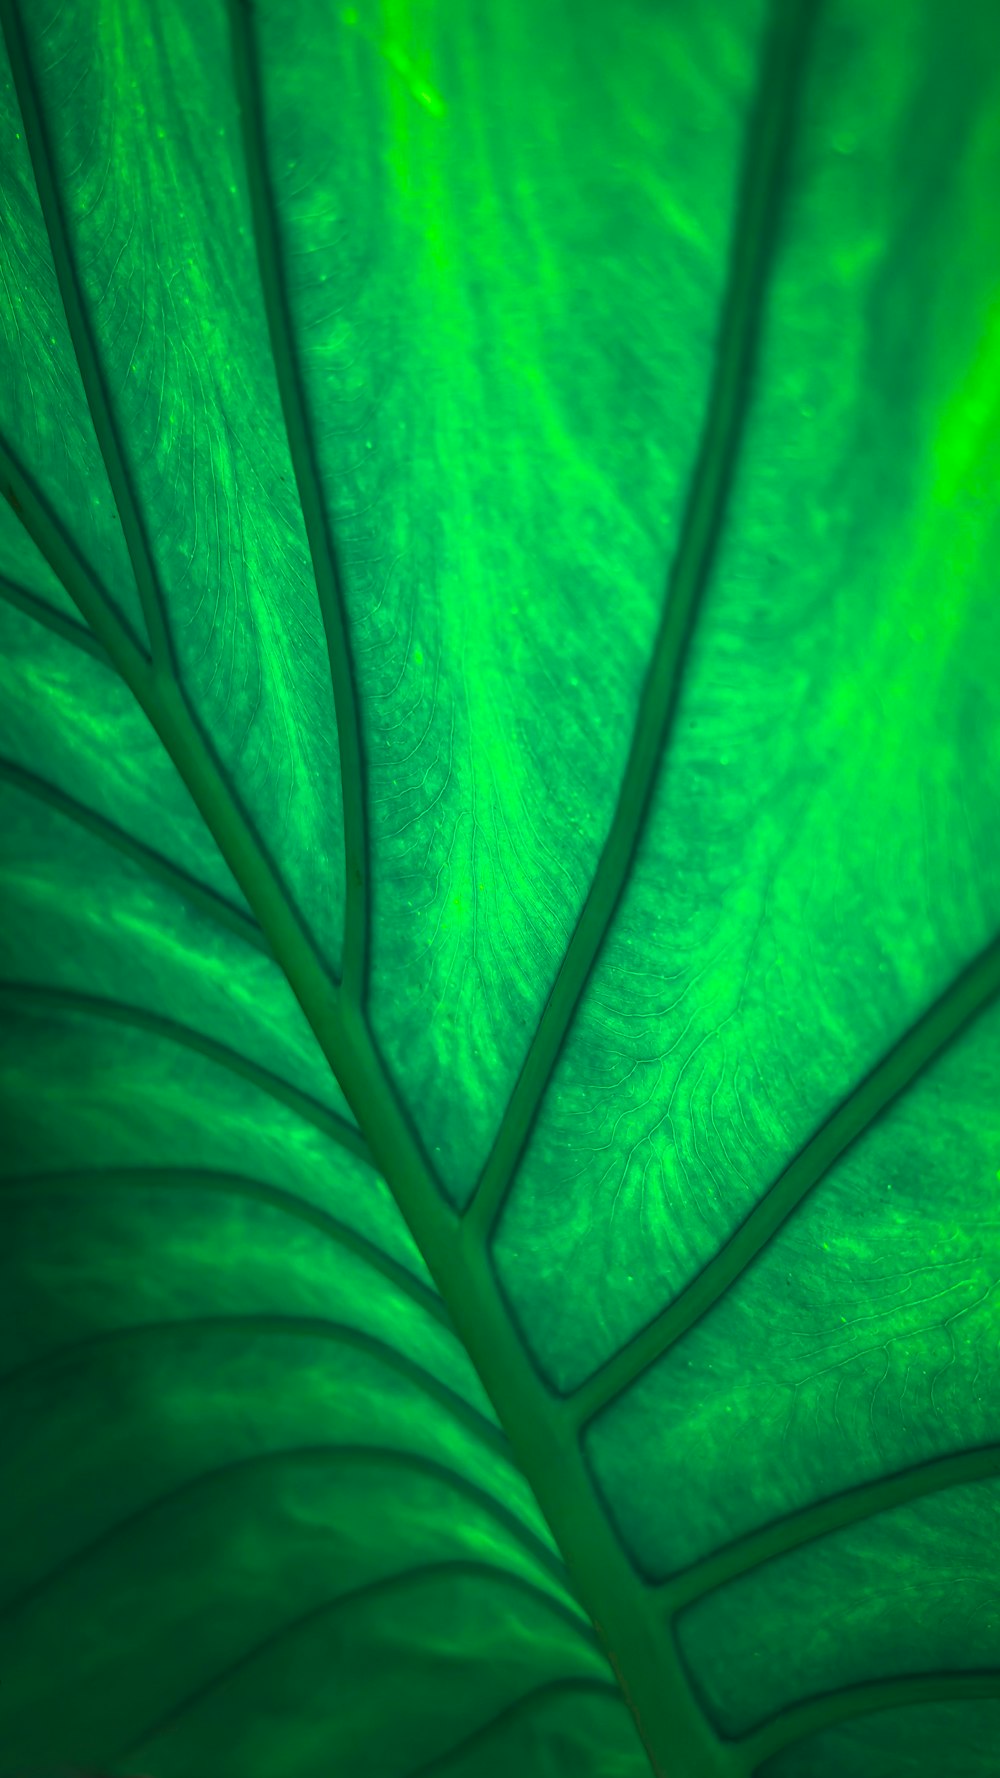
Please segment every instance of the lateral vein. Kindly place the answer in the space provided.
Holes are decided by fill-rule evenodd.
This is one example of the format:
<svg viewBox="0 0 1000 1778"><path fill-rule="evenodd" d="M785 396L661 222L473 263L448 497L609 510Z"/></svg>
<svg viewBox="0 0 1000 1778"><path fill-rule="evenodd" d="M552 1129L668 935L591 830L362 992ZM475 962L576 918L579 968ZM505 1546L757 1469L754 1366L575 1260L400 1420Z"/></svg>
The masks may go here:
<svg viewBox="0 0 1000 1778"><path fill-rule="evenodd" d="M623 1391L697 1323L747 1270L762 1250L844 1152L873 1126L879 1117L1000 993L1000 936L987 946L908 1030L830 1116L775 1181L738 1230L678 1297L614 1356L566 1398L570 1419L580 1428Z"/></svg>
<svg viewBox="0 0 1000 1778"><path fill-rule="evenodd" d="M153 667L174 674L174 659L161 588L139 500L126 457L93 334L56 179L50 142L26 41L17 0L0 0L0 12L42 214L47 230L58 287L91 418L118 513L147 628Z"/></svg>
<svg viewBox="0 0 1000 1778"><path fill-rule="evenodd" d="M149 875L162 882L217 924L223 926L239 939L268 956L272 953L259 925L251 914L242 911L213 889L199 882L156 850L133 838L114 823L44 779L8 759L0 758L0 778L49 806L137 864Z"/></svg>
<svg viewBox="0 0 1000 1778"><path fill-rule="evenodd" d="M413 1451L382 1446L328 1443L323 1445L285 1446L236 1458L178 1483L117 1521L0 1606L0 1621L17 1615L44 1592L162 1511L209 1488L237 1482L254 1471L281 1464L309 1463L324 1467L387 1468L433 1480L485 1512L512 1534L525 1553L573 1596L573 1581L556 1550L550 1548L513 1512L481 1485L437 1460ZM585 1613L576 1621L579 1634L596 1645L597 1638Z"/></svg>
<svg viewBox="0 0 1000 1778"><path fill-rule="evenodd" d="M845 1490L757 1529L669 1578L657 1590L671 1616L725 1584L819 1538L863 1521L883 1511L918 1500L940 1491L1000 1475L1000 1443L945 1456Z"/></svg>
<svg viewBox="0 0 1000 1778"><path fill-rule="evenodd" d="M555 1615L565 1617L566 1609L559 1601L524 1578L503 1570L493 1563L466 1557L422 1562L408 1569L375 1578L310 1608L281 1625L229 1662L209 1679L182 1698L136 1738L117 1750L111 1763L120 1764L135 1757L180 1718L253 1662L271 1653L282 1641L324 1618L375 1597L392 1595L430 1581L442 1580L452 1583L459 1577L501 1581L545 1604ZM579 1629L578 1621L573 1619L573 1628Z"/></svg>
<svg viewBox="0 0 1000 1778"><path fill-rule="evenodd" d="M6 577L0 577L0 598L58 636L69 645L91 656L105 666L110 666L107 651L90 630L49 605L34 593Z"/></svg>
<svg viewBox="0 0 1000 1778"><path fill-rule="evenodd" d="M645 826L657 775L671 733L696 622L717 549L746 418L792 132L799 70L815 8L807 4L787 7L779 14L748 134L713 374L702 433L659 627L640 700L627 764L611 826L591 885L513 1091L499 1134L465 1214L469 1233L487 1241L501 1209L601 947L605 942Z"/></svg>
<svg viewBox="0 0 1000 1778"><path fill-rule="evenodd" d="M230 0L234 71L242 126L244 155L262 293L279 394L327 644L340 756L345 855L345 924L342 988L357 1005L363 1005L366 985L368 937L367 875L368 867L362 738L350 644L345 589L324 495L311 417L296 347L275 196L266 156L263 103L251 8L238 0Z"/></svg>
<svg viewBox="0 0 1000 1778"><path fill-rule="evenodd" d="M379 1364L406 1379L455 1418L486 1447L507 1462L512 1462L512 1451L505 1432L462 1395L408 1355L378 1337L352 1325L317 1316L248 1313L192 1316L131 1324L93 1332L67 1345L55 1347L0 1375L0 1393L51 1370L74 1365L100 1349L195 1334L214 1336L238 1333L319 1340L365 1353Z"/></svg>
<svg viewBox="0 0 1000 1778"><path fill-rule="evenodd" d="M362 1161L373 1164L368 1146L359 1129L278 1075L242 1055L220 1041L158 1013L114 1000L45 984L8 980L0 982L0 999L25 1002L29 1005L44 1005L146 1031L199 1054L244 1079L291 1110Z"/></svg>
<svg viewBox="0 0 1000 1778"><path fill-rule="evenodd" d="M198 1168L160 1167L125 1167L109 1169L69 1171L0 1179L0 1215L7 1194L39 1195L66 1190L119 1190L138 1194L145 1187L168 1187L209 1192L265 1204L290 1218L314 1229L332 1243L352 1253L449 1331L454 1331L446 1307L436 1291L376 1243L328 1211L297 1196L294 1192L242 1175Z"/></svg>
<svg viewBox="0 0 1000 1778"><path fill-rule="evenodd" d="M85 639L86 633L66 639L95 656L99 647L140 702L151 681L152 660L121 612L115 607L108 592L66 534L65 530L23 464L4 438L0 436L0 482L4 494L23 527L87 623L92 640ZM10 603L25 607L25 600L34 595L16 596L21 590L8 581L3 592ZM74 627L67 619L62 634ZM40 613L32 607L31 615L40 617ZM10 1L0 0L0 9Z"/></svg>
<svg viewBox="0 0 1000 1778"><path fill-rule="evenodd" d="M1000 1699L1000 1669L975 1672L936 1674L915 1673L901 1677L859 1684L810 1698L776 1715L750 1734L739 1738L733 1745L743 1757L743 1770L750 1773L778 1752L812 1734L866 1714L896 1708L914 1707L944 1702Z"/></svg>
<svg viewBox="0 0 1000 1778"><path fill-rule="evenodd" d="M482 1747L497 1737L510 1722L525 1712L536 1708L543 1698L556 1695L577 1694L597 1694L613 1698L625 1706L620 1689L613 1681L594 1675L567 1675L538 1684L503 1708L449 1749L410 1771L407 1778L433 1778L449 1764L466 1754L475 1746Z"/></svg>

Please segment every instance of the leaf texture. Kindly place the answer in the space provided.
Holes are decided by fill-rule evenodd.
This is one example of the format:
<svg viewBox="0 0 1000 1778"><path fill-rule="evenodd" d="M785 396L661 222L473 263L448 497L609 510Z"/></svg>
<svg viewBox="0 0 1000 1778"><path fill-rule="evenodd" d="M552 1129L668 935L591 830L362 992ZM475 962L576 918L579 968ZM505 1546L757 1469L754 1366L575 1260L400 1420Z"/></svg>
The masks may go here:
<svg viewBox="0 0 1000 1778"><path fill-rule="evenodd" d="M1000 971L997 210L1000 56L989 8L834 0L688 6L300 0L4 1L0 489L0 1092L0 1778L50 1778L56 1768L161 1778L644 1778L993 1778L1000 1761L1000 1203Z"/></svg>

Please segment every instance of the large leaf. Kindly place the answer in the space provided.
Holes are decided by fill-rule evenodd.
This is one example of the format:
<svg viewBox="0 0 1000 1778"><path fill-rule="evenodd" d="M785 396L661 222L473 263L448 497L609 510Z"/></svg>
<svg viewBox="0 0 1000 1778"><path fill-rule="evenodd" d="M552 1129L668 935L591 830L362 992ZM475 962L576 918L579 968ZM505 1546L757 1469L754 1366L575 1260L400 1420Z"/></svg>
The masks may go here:
<svg viewBox="0 0 1000 1778"><path fill-rule="evenodd" d="M2 672L4 1161L0 1194L0 1778L80 1767L175 1778L711 1778L994 1778L1000 1761L1000 1092L999 310L1000 48L993 9L923 0L528 5L527 1L4 0Z"/></svg>

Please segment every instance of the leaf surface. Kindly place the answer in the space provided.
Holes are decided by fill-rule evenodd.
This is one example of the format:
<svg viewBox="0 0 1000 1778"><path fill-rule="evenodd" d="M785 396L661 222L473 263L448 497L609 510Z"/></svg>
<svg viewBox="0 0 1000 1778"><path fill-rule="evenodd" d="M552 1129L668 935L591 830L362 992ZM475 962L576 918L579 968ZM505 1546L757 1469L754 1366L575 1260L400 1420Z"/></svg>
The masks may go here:
<svg viewBox="0 0 1000 1778"><path fill-rule="evenodd" d="M0 536L1 1008L6 1141L0 1176L0 1778L84 1765L121 1776L559 1778L993 1778L1000 1744L1000 1379L998 1375L1000 966L997 227L1000 61L988 9L834 0L724 6L363 4L93 0L75 7L0 0L5 204Z"/></svg>

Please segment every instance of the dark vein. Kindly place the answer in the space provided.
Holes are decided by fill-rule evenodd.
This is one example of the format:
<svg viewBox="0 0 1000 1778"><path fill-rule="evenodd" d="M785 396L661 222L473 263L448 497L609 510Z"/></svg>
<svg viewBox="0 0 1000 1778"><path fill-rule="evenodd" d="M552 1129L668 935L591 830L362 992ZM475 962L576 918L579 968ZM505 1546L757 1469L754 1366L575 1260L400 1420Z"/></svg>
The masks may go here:
<svg viewBox="0 0 1000 1778"><path fill-rule="evenodd" d="M466 1213L469 1227L486 1240L501 1208L601 946L605 940L636 855L677 708L688 653L723 526L729 492L752 391L755 360L774 248L802 59L814 5L779 6L748 134L714 369L703 430L660 625L640 701L633 738L615 813L592 883L513 1092L495 1144Z"/></svg>
<svg viewBox="0 0 1000 1778"><path fill-rule="evenodd" d="M686 1334L741 1276L831 1167L920 1076L1000 993L1000 937L983 950L855 1088L801 1150L718 1254L661 1314L566 1399L571 1420L581 1428Z"/></svg>
<svg viewBox="0 0 1000 1778"><path fill-rule="evenodd" d="M153 670L170 664L168 639L159 621L158 587L136 574L153 648L152 660L73 543L14 452L0 438L0 490L10 501L26 530L93 631L165 747L226 862L258 920L333 1067L333 1042L339 1035L333 984L269 855L186 700L176 676ZM15 0L0 0L0 17L21 76L22 94L33 105L35 97ZM35 107L36 175L49 179L49 219L56 227L53 250L65 245L50 163ZM123 482L113 488L124 527L129 519L131 488L122 463ZM62 296L80 302L73 265L67 259L62 268ZM100 410L104 390L95 362L87 394ZM77 349L90 340L81 307L77 332L70 331ZM141 519L136 509L133 544L142 552ZM100 443L114 454L115 436L100 437Z"/></svg>
<svg viewBox="0 0 1000 1778"><path fill-rule="evenodd" d="M147 628L154 668L173 669L173 656L159 582L136 489L133 484L87 310L62 203L40 97L32 69L16 0L0 0L0 10L41 211L48 235L59 290L92 422L118 513Z"/></svg>
<svg viewBox="0 0 1000 1778"><path fill-rule="evenodd" d="M293 990L335 1075L345 1059L334 985L267 851L177 683L153 675L149 661L125 620L111 605L101 585L67 538L61 526L21 464L0 437L0 483L13 499L23 525L108 653L109 658L165 748L223 858L257 918L267 942Z"/></svg>
<svg viewBox="0 0 1000 1778"><path fill-rule="evenodd" d="M913 1708L940 1703L1000 1698L1000 1670L949 1674L912 1674L901 1678L868 1682L811 1698L776 1715L751 1734L741 1737L732 1744L745 1756L744 1769L752 1773L761 1763L803 1738L862 1715L894 1708Z"/></svg>
<svg viewBox="0 0 1000 1778"><path fill-rule="evenodd" d="M494 1739L518 1716L527 1711L534 1710L545 1697L557 1694L601 1694L612 1697L623 1706L624 1701L620 1688L613 1681L595 1676L580 1675L557 1678L536 1686L504 1708L448 1750L412 1769L407 1778L428 1778L475 1747L481 1747Z"/></svg>
<svg viewBox="0 0 1000 1778"><path fill-rule="evenodd" d="M66 534L61 523L8 442L0 436L0 490L9 501L25 531L84 618L95 641L95 648L103 646L108 659L141 703L143 691L148 688L151 660L123 614L115 607L108 592ZM0 0L0 16L8 1Z"/></svg>
<svg viewBox="0 0 1000 1778"><path fill-rule="evenodd" d="M908 1504L937 1492L1000 1475L1000 1445L991 1445L936 1459L844 1491L784 1517L734 1541L703 1560L672 1576L659 1590L669 1612L679 1611L720 1586L808 1543L897 1506Z"/></svg>
<svg viewBox="0 0 1000 1778"><path fill-rule="evenodd" d="M0 999L98 1018L126 1027L144 1030L201 1055L247 1081L291 1110L368 1165L373 1165L368 1146L358 1129L314 1098L219 1041L157 1013L109 999L84 994L60 987L26 982L0 981Z"/></svg>
<svg viewBox="0 0 1000 1778"><path fill-rule="evenodd" d="M251 914L241 910L212 888L203 884L154 849L133 838L117 825L45 780L12 761L0 758L0 777L36 799L45 803L139 865L144 872L161 882L213 921L267 956L272 954L258 924Z"/></svg>
<svg viewBox="0 0 1000 1778"><path fill-rule="evenodd" d="M534 1583L487 1562L461 1558L423 1562L410 1569L368 1582L299 1614L256 1643L250 1650L230 1661L210 1679L195 1688L128 1745L117 1750L111 1763L118 1764L135 1756L181 1718L255 1662L274 1653L281 1643L322 1619L366 1601L425 1585L429 1580L467 1578L492 1581L498 1580L531 1597L533 1603L541 1602L556 1615L568 1620L575 1632L580 1628L579 1620L566 1606Z"/></svg>
<svg viewBox="0 0 1000 1778"><path fill-rule="evenodd" d="M334 1244L354 1254L449 1331L453 1331L450 1317L439 1293L367 1237L318 1206L310 1204L290 1192L241 1175L194 1168L128 1167L104 1170L47 1173L0 1180L0 1215L5 1195L16 1193L35 1195L61 1190L100 1191L113 1188L137 1194L148 1188L202 1191L268 1205L286 1216L312 1228Z"/></svg>
<svg viewBox="0 0 1000 1778"><path fill-rule="evenodd" d="M436 1481L474 1506L485 1511L514 1537L531 1560L547 1571L572 1596L574 1584L560 1556L523 1523L512 1510L495 1499L484 1487L420 1453L377 1446L332 1444L289 1447L237 1458L175 1485L163 1494L133 1511L69 1556L0 1607L0 1621L15 1616L52 1587L159 1514L214 1487L250 1479L254 1473L279 1464L310 1464L320 1468L333 1467L386 1468ZM597 1637L588 1619L578 1618L575 1625L582 1638L598 1648Z"/></svg>
<svg viewBox="0 0 1000 1778"><path fill-rule="evenodd" d="M107 668L111 665L106 650L90 630L48 604L36 594L5 577L0 576L0 598L58 636L70 645L90 655Z"/></svg>
<svg viewBox="0 0 1000 1778"><path fill-rule="evenodd" d="M362 742L350 644L345 590L324 495L312 423L295 342L275 196L267 162L264 111L251 7L230 0L234 69L252 221L263 298L280 399L327 644L339 745L343 803L346 882L343 987L353 1001L362 1005L366 986L368 936L367 881L368 868Z"/></svg>
<svg viewBox="0 0 1000 1778"><path fill-rule="evenodd" d="M476 1439L511 1464L511 1449L505 1432L462 1396L404 1353L379 1338L360 1329L322 1317L263 1314L195 1316L181 1320L152 1321L106 1330L41 1354L0 1375L0 1391L16 1388L62 1366L76 1366L100 1350L190 1335L259 1334L321 1340L360 1351L388 1369L396 1372L453 1415Z"/></svg>

